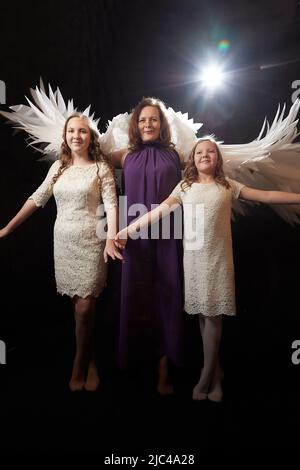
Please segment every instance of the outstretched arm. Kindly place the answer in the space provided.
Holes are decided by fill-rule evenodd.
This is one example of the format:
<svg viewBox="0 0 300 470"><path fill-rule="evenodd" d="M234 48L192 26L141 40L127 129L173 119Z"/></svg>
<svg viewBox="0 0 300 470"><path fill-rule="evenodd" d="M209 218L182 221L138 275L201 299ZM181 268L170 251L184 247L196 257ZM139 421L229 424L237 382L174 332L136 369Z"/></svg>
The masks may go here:
<svg viewBox="0 0 300 470"><path fill-rule="evenodd" d="M0 232L0 239L12 232L21 224L32 214L41 206L44 207L44 206L52 195L53 193L53 187L52 180L54 176L57 172L60 165L60 161L56 160L49 169L46 177L42 183L34 193L28 199L20 210L16 215Z"/></svg>
<svg viewBox="0 0 300 470"><path fill-rule="evenodd" d="M300 194L278 191L269 191L259 190L251 188L245 186L241 190L239 196L240 199L249 200L249 201L266 203L269 204L300 204Z"/></svg>
<svg viewBox="0 0 300 470"><path fill-rule="evenodd" d="M124 248L129 237L142 229L148 225L150 225L156 222L160 219L168 215L173 211L180 206L178 199L172 196L170 196L162 202L159 206L145 214L141 217L135 222L126 227L122 230L116 235L115 240L116 245L120 248Z"/></svg>
<svg viewBox="0 0 300 470"><path fill-rule="evenodd" d="M28 199L17 214L16 215L4 228L0 230L0 238L2 238L10 234L11 233L28 218L39 208L32 199Z"/></svg>

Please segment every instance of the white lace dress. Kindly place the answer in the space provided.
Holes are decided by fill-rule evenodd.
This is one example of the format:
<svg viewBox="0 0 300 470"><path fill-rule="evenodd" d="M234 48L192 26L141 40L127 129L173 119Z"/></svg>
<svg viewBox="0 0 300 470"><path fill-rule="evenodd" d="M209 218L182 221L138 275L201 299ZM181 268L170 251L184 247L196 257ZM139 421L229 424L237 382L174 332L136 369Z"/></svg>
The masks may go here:
<svg viewBox="0 0 300 470"><path fill-rule="evenodd" d="M201 313L206 316L225 315L235 315L235 293L231 227L231 209L233 198L238 198L243 185L233 180L227 179L231 186L229 190L223 186L215 183L204 184L200 183L193 183L190 188L182 192L180 183L176 186L171 195L177 199L183 206L184 216L184 275L185 311L190 314L197 314Z"/></svg>
<svg viewBox="0 0 300 470"><path fill-rule="evenodd" d="M54 175L56 175L60 165L60 161L56 160L51 167L45 179L38 189L30 197L37 206L44 206L53 194L55 198L57 207L57 216L54 228L54 261L57 290L60 294L65 294L71 297L76 295L84 299L90 295L97 297L104 288L106 281L106 265L103 258L103 253L105 245L105 233L98 234L101 223L100 217L107 209L117 206L117 200L114 177L108 165L103 162L98 163L101 184L97 176L97 163L86 166L72 165L63 172L54 185L50 185Z"/></svg>

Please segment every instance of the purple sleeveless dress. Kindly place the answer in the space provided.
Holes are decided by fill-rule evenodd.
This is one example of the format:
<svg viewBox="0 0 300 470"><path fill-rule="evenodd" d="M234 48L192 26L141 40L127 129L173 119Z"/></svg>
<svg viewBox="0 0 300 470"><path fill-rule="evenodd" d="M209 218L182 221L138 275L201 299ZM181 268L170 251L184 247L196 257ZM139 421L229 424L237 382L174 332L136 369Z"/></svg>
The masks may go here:
<svg viewBox="0 0 300 470"><path fill-rule="evenodd" d="M165 355L178 365L182 362L183 330L182 260L182 240L174 239L173 227L171 222L171 239L146 239L128 240L124 254L125 262L122 267L121 303L119 341L118 348L118 365L122 368L139 365L148 361L157 360ZM158 143L145 144L141 150L128 154L124 162L123 175L123 192L127 199L127 212L125 216L126 225L140 214L128 217L128 209L131 205L139 203L146 205L147 210L151 210L151 204L158 204L168 197L176 185L181 179L181 167L179 158L176 152L163 149Z"/></svg>

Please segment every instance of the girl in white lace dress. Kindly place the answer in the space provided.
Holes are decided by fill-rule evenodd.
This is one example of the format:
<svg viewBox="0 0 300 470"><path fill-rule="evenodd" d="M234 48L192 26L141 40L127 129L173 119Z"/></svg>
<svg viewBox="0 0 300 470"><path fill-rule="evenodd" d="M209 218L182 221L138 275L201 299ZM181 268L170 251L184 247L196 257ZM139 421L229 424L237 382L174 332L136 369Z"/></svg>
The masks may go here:
<svg viewBox="0 0 300 470"><path fill-rule="evenodd" d="M184 207L184 275L185 309L188 314L198 314L200 330L203 342L204 362L199 381L193 391L193 400L203 400L208 398L212 401L221 401L223 396L221 384L223 376L219 360L219 350L222 328L222 315L235 315L234 267L233 262L231 228L231 208L233 199L241 198L245 200L275 204L300 204L300 194L275 191L265 191L253 189L225 177L223 170L223 160L216 142L210 138L204 138L199 140L192 151L184 174L184 178L175 188L169 197L155 209L121 231L116 235L116 245L121 248L126 244L127 238L148 224L168 215L180 205Z"/></svg>
<svg viewBox="0 0 300 470"><path fill-rule="evenodd" d="M106 266L107 256L123 259L113 242L117 227L117 200L114 176L108 164L101 153L96 132L91 126L88 117L76 113L70 116L65 122L60 158L52 164L45 179L38 189L32 194L18 213L0 232L0 239L10 233L40 207L45 205L53 193L57 206L57 216L54 228L54 260L57 291L71 297L74 309L76 329L76 353L70 385L72 391L84 389L94 391L100 384L94 356L94 328L96 299L104 288L106 280ZM106 210L108 233L97 229L101 228L99 218Z"/></svg>

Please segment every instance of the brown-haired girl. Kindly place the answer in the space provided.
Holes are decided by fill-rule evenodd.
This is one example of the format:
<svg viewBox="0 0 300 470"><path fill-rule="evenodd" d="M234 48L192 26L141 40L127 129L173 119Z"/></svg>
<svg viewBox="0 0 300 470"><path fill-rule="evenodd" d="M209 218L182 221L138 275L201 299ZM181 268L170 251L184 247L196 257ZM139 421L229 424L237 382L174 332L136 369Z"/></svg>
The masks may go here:
<svg viewBox="0 0 300 470"><path fill-rule="evenodd" d="M115 247L113 241L117 228L117 201L114 177L109 165L101 153L97 134L87 116L75 112L65 121L60 158L53 163L45 179L38 189L32 194L14 218L0 232L0 239L12 232L40 207L45 205L53 193L57 206L57 216L54 228L54 253L55 275L58 293L71 296L75 318L76 352L70 384L70 390L75 391L85 389L89 391L95 391L100 383L95 361L94 340L95 306L96 299L104 288L106 280L106 265L107 257L123 259ZM102 202L107 215L108 234L97 233L98 211Z"/></svg>

